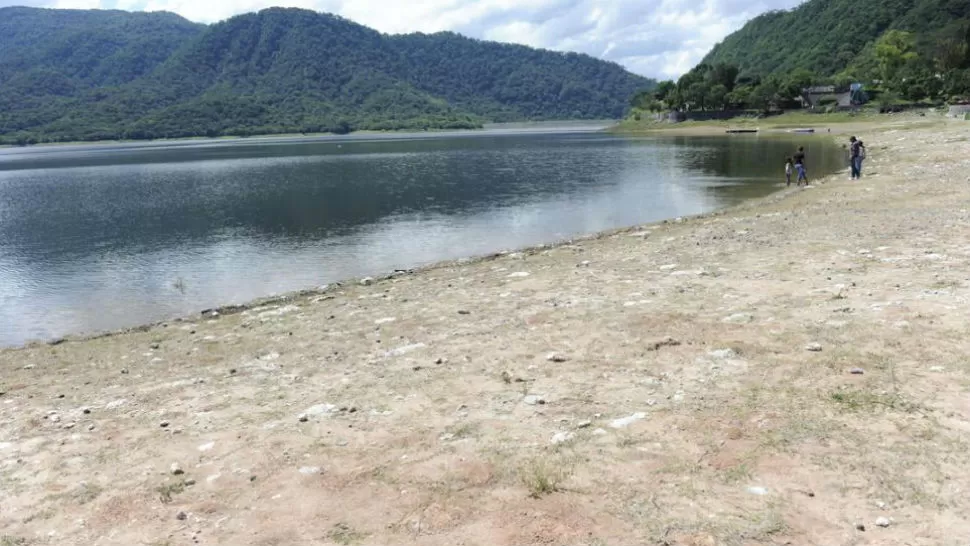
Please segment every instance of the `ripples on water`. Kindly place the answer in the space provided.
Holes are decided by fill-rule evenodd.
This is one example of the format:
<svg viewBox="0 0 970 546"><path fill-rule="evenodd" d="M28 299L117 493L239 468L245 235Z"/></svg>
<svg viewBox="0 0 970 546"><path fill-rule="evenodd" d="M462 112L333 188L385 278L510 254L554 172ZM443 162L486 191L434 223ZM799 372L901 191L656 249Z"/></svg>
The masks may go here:
<svg viewBox="0 0 970 546"><path fill-rule="evenodd" d="M244 141L15 149L0 150L0 345L136 325L216 306L327 283L336 280L561 239L601 230L707 211L771 192L782 178L784 159L796 145L793 140L750 137L700 138L621 138L595 132L491 133L300 140ZM840 150L807 138L809 166L817 174L839 168Z"/></svg>

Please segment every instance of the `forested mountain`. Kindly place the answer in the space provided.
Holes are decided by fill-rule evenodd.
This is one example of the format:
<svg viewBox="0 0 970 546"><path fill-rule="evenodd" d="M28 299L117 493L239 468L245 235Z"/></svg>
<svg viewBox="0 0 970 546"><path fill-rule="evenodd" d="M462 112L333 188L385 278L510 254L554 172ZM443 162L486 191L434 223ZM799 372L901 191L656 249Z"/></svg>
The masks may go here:
<svg viewBox="0 0 970 546"><path fill-rule="evenodd" d="M929 54L944 44L962 41L970 16L970 0L810 0L792 10L769 12L753 19L714 48L701 63L708 65L723 63L739 66L741 74L764 76L777 73L788 73L801 69L823 76L833 76L844 71L864 71L876 40L888 30L910 31L916 39L915 48Z"/></svg>
<svg viewBox="0 0 970 546"><path fill-rule="evenodd" d="M909 103L950 103L970 100L970 0L810 0L793 10L771 12L755 18L715 47L698 65L675 81L660 82L653 91L639 92L632 100L635 118L645 111L745 109L769 111L802 107L802 91L809 86L831 86L846 92L852 83L863 83L866 89L850 98L854 104L841 103L841 107L857 107L868 98L876 98L879 109L891 111ZM833 111L840 107L838 95L818 96L814 107Z"/></svg>
<svg viewBox="0 0 970 546"><path fill-rule="evenodd" d="M548 51L470 39L451 33L388 36L336 16L295 9L274 8L235 17L210 26L198 25L171 14L0 8L0 141L14 142L261 134L295 132L474 127L491 120L619 118L625 111L630 95L655 83L613 64L584 55Z"/></svg>

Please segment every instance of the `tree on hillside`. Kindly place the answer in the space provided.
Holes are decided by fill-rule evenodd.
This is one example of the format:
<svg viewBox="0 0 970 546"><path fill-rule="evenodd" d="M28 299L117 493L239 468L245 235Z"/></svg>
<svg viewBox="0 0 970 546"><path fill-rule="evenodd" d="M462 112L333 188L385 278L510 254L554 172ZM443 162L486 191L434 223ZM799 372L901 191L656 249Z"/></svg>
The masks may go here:
<svg viewBox="0 0 970 546"><path fill-rule="evenodd" d="M723 85L727 92L732 91L735 87L740 70L738 66L731 64L723 63L719 63L710 68L707 75L707 79L714 85Z"/></svg>
<svg viewBox="0 0 970 546"><path fill-rule="evenodd" d="M918 56L915 50L915 41L911 33L897 30L890 30L883 34L875 43L873 50L873 54L878 64L879 74L885 85L893 85L901 68L907 63L915 60Z"/></svg>

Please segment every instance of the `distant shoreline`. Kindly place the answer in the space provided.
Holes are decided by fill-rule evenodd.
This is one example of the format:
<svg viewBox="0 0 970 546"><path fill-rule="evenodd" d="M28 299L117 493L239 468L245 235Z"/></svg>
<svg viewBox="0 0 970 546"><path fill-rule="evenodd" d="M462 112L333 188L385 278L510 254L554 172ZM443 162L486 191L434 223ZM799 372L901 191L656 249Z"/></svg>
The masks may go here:
<svg viewBox="0 0 970 546"><path fill-rule="evenodd" d="M404 137L455 135L475 135L493 132L498 133L566 130L581 131L598 131L607 130L621 122L617 120L564 120L562 121L547 121L488 123L477 129L431 129L423 131L402 130L398 131L384 131L362 130L344 134L332 133L292 133L245 136L194 137L146 139L51 142L40 143L23 146L12 144L0 144L0 150L18 149L23 150L43 148L128 145L161 145L202 143L271 142L280 141L289 142L343 140L355 140L369 137L384 136L390 139Z"/></svg>

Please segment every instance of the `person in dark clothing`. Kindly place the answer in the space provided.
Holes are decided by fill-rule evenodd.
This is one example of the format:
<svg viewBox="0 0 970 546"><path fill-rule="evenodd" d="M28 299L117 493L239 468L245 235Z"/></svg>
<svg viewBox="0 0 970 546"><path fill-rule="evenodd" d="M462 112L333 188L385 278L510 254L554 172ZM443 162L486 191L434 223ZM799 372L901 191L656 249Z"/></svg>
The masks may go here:
<svg viewBox="0 0 970 546"><path fill-rule="evenodd" d="M798 174L796 182L796 186L800 186L803 180L806 186L809 184L805 162L805 157L804 148L800 146L793 157L795 168Z"/></svg>
<svg viewBox="0 0 970 546"><path fill-rule="evenodd" d="M854 136L850 136L850 165L851 171L850 178L854 180L860 179L861 177L862 162L865 157L865 147L863 142Z"/></svg>

